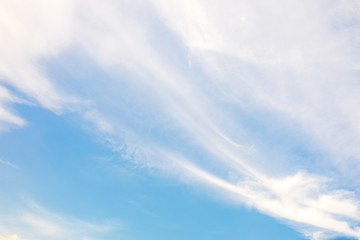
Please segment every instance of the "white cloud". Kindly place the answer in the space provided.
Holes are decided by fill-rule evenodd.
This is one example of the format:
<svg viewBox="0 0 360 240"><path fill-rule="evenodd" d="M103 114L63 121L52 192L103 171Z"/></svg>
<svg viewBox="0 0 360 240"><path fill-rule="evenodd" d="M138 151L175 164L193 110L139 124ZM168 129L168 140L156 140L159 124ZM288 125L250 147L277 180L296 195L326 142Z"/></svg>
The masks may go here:
<svg viewBox="0 0 360 240"><path fill-rule="evenodd" d="M8 161L4 160L0 158L0 164L7 165L5 166L11 167L17 169L19 169L17 168L19 167L14 164Z"/></svg>
<svg viewBox="0 0 360 240"><path fill-rule="evenodd" d="M9 103L21 103L25 101L23 101L12 94L4 87L3 88L0 84L0 132L1 130L5 130L8 128L4 125L10 124L11 125L20 126L24 126L26 122L26 121L12 112L8 107Z"/></svg>
<svg viewBox="0 0 360 240"><path fill-rule="evenodd" d="M0 41L0 81L4 82L11 85L26 94L43 106L56 112L59 112L76 104L78 100L61 92L51 80L47 79L40 66L40 61L44 58L55 55L71 43L71 25L72 19L71 14L73 5L72 1L47 1L39 0L30 4L21 1L1 2L0 19L0 34L3 36ZM22 121L18 118L7 114L7 120L14 122L19 125Z"/></svg>
<svg viewBox="0 0 360 240"><path fill-rule="evenodd" d="M114 231L118 231L122 228L122 224L117 221L104 221L97 223L91 223L72 217L52 212L34 204L29 205L25 205L17 210L12 209L5 214L1 213L0 228L0 240L3 235L5 240L12 239L40 240L43 239L84 239L92 237L98 237L103 238ZM10 235L15 233L17 235ZM6 238L5 236L10 236Z"/></svg>
<svg viewBox="0 0 360 240"><path fill-rule="evenodd" d="M95 125L99 131L125 142L135 137L139 146L145 154L140 156L147 165L172 170L174 175L178 174L231 193L231 198L235 198L273 216L299 223L303 232L314 239L328 238L332 233L360 237L356 227L360 218L358 195L340 189L351 182L350 189L360 186L358 179L360 152L360 115L357 109L359 86L357 82L359 61L358 48L359 38L359 5L352 1L304 1L298 2L278 1L227 1L220 3L213 1L115 1L38 1L29 5L20 1L1 2L0 36L6 36L0 40L0 80L18 89L40 105L57 113L80 109L80 115ZM62 80L53 81L45 75L41 62L71 48L96 62L103 71L104 79L87 79L78 95L74 96L62 90ZM281 130L305 136L316 152L327 160L313 160L314 168L292 159L294 155L278 148L274 156L270 151L272 144L265 141L262 133L248 127L242 118L262 119L263 129L280 128L271 116L276 116L279 122L291 121L297 132L286 126ZM164 128L163 137L172 132L181 143L196 146L208 158L201 160L188 155L187 160L173 156L184 155L181 147L168 145L150 134L160 126ZM14 103L16 98L4 88L0 88L0 120L21 126L26 122L3 106L1 102ZM63 234L61 227L31 214L21 216L23 221L46 234ZM226 180L224 172L230 172L235 176L233 180ZM301 171L287 170L289 165L300 167ZM290 137L282 136L285 148ZM84 89L89 89L90 94L82 96ZM120 76L122 72L130 73L126 78ZM329 169L336 173L328 176ZM105 79L109 74L115 79Z"/></svg>
<svg viewBox="0 0 360 240"><path fill-rule="evenodd" d="M306 224L296 228L309 235L314 239L326 239L329 235L334 236L338 234L359 238L360 234L359 229L353 227L358 221L360 216L359 201L350 192L340 191L330 192L326 187L324 180L301 173L281 179L270 179L264 176L260 179L248 179L236 182L227 181L200 168L179 157L175 157L176 166L183 169L183 174L197 182L202 182L212 188L216 188L226 196L236 202L242 203L256 208L263 212L281 219L286 219L297 223ZM167 158L173 158L174 154L170 154ZM322 230L322 234L316 233Z"/></svg>
<svg viewBox="0 0 360 240"><path fill-rule="evenodd" d="M63 235L65 231L59 226L49 221L35 215L31 214L23 214L25 215L21 216L21 220L27 224L38 233L42 235L51 236L61 236Z"/></svg>

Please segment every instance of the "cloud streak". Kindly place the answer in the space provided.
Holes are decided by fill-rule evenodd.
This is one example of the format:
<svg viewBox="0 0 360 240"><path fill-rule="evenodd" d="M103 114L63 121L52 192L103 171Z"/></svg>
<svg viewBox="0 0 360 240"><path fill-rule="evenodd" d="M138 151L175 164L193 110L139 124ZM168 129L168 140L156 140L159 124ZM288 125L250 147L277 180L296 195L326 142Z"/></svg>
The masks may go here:
<svg viewBox="0 0 360 240"><path fill-rule="evenodd" d="M4 160L0 158L0 164L2 164L12 168L18 169L19 167L12 163L8 161Z"/></svg>
<svg viewBox="0 0 360 240"><path fill-rule="evenodd" d="M0 239L24 239L28 240L35 239L83 239L92 239L98 237L102 238L107 236L109 233L120 230L122 228L122 224L117 221L105 221L98 223L91 223L72 217L52 212L35 204L25 205L26 206L14 211L9 211L6 214L2 213L0 223L0 230L4 236L0 235Z"/></svg>

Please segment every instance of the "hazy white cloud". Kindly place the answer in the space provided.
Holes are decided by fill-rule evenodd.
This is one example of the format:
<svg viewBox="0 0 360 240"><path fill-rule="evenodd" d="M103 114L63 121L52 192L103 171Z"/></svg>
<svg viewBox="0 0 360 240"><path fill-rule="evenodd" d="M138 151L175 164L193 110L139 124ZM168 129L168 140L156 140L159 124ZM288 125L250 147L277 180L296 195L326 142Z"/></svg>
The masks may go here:
<svg viewBox="0 0 360 240"><path fill-rule="evenodd" d="M0 164L1 164L5 165L9 167L16 168L16 169L19 167L14 164L8 161L4 160L0 158Z"/></svg>
<svg viewBox="0 0 360 240"><path fill-rule="evenodd" d="M325 180L315 176L311 176L300 172L295 175L284 178L268 178L264 176L260 179L249 178L244 180L238 181L225 180L188 162L187 160L177 156L174 160L178 170L182 167L183 171L179 176L192 179L193 181L202 183L212 188L216 187L221 194L235 202L241 203L258 209L263 212L281 219L284 219L298 223L305 224L300 227L295 225L297 229L314 239L325 239L330 236L335 236L338 234L359 238L360 232L356 225L359 220L360 213L359 202L351 192L343 191L333 191L329 190ZM174 158L175 154L170 154L168 158Z"/></svg>
<svg viewBox="0 0 360 240"><path fill-rule="evenodd" d="M1 213L0 228L0 234L3 234L4 239L23 239L29 240L48 239L84 239L92 237L98 237L103 238L109 233L120 230L122 228L122 224L117 221L105 221L97 223L91 223L68 216L52 212L34 204L26 205L16 210L12 210L5 214Z"/></svg>
<svg viewBox="0 0 360 240"><path fill-rule="evenodd" d="M13 86L41 105L54 111L59 112L65 109L71 109L78 100L63 93L51 80L47 79L40 65L41 61L58 53L71 43L71 27L72 19L71 15L74 2L70 1L51 1L51 2L39 0L31 3L25 3L21 1L1 2L0 19L0 34L3 36L0 41L0 81ZM19 118L13 115L2 113L9 120L19 125L23 124Z"/></svg>
<svg viewBox="0 0 360 240"><path fill-rule="evenodd" d="M7 88L3 87L0 84L0 131L8 129L7 128L7 124L18 126L24 126L26 122L25 120L13 113L9 107L10 103L21 103L25 102L15 96L9 92Z"/></svg>
<svg viewBox="0 0 360 240"><path fill-rule="evenodd" d="M20 240L20 238L16 235L13 235L9 236L0 236L0 240Z"/></svg>
<svg viewBox="0 0 360 240"><path fill-rule="evenodd" d="M267 214L301 224L297 228L315 240L342 234L359 238L358 222L360 217L358 196L355 191L360 183L358 179L360 152L360 115L357 107L359 87L357 80L359 73L359 4L355 1L246 1L179 1L152 0L148 1L38 1L29 5L20 1L1 2L0 33L4 38L0 39L0 80L22 92L32 101L57 113L79 109L80 116L92 123L110 139L113 146L127 144L138 145L132 149L145 165L170 170L174 176L209 185L229 194L224 196L252 206ZM70 49L76 49L75 53L90 59L102 70L103 78L89 79L81 83L81 89L65 92L73 85L79 86L76 77L66 86L66 79L49 79L42 64L45 60L56 61L56 56ZM21 126L26 122L7 108L18 100L4 86L0 90L0 120ZM35 215L26 214L20 219L45 234L64 234L62 227ZM290 144L299 134L321 158L309 155L304 163L296 159ZM195 146L206 156L204 160L196 159L178 145ZM171 144L160 139L173 134L181 144ZM259 120L257 130L245 119ZM280 137L284 147L273 147Z"/></svg>
<svg viewBox="0 0 360 240"><path fill-rule="evenodd" d="M0 120L3 122L14 124L19 126L23 126L25 124L25 120L13 114L8 110L0 106ZM0 125L1 126L0 129L4 128Z"/></svg>

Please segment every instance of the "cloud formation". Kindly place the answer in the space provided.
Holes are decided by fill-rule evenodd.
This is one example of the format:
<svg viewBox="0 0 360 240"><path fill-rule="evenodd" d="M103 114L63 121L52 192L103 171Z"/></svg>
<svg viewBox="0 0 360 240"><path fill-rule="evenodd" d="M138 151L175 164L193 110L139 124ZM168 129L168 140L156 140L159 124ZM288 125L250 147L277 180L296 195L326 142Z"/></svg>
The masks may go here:
<svg viewBox="0 0 360 240"><path fill-rule="evenodd" d="M358 189L360 183L358 179L360 152L360 116L357 109L359 87L357 80L359 73L359 5L354 1L304 1L293 3L286 1L225 1L220 4L215 1L123 1L38 1L30 6L20 1L3 3L0 25L0 35L7 36L0 40L0 80L4 86L0 88L0 121L21 126L26 122L8 107L20 102L8 88L14 88L26 97L27 101L46 108L58 114L74 110L81 118L94 124L101 133L109 139L115 149L127 150L133 161L169 172L170 176L192 183L199 183L221 191L224 197L246 204L272 216L289 221L294 227L314 239L323 239L339 235L360 238L358 226L360 217ZM71 72L71 79L51 78L45 64L55 65L63 60L70 63L60 70ZM61 232L58 228L30 215L24 215L24 222L54 232ZM80 65L81 61L90 64L100 72L96 77L86 75L87 68ZM75 67L70 64L72 59L79 59Z"/></svg>
<svg viewBox="0 0 360 240"><path fill-rule="evenodd" d="M19 239L24 240L47 239L92 239L97 237L102 238L106 238L107 234L120 229L122 224L117 221L104 221L97 223L92 223L77 219L73 217L52 212L38 205L34 204L27 205L23 203L24 206L14 211L14 209L5 214L1 213L0 230L4 235L0 235L0 239L9 240L15 240Z"/></svg>

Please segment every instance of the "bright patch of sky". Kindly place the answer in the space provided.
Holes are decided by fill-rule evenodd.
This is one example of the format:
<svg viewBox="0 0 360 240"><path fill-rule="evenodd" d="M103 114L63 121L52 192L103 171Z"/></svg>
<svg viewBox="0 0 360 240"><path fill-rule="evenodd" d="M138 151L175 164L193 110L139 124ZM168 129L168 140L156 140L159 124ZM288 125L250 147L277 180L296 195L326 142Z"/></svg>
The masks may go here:
<svg viewBox="0 0 360 240"><path fill-rule="evenodd" d="M31 2L15 1L0 1L0 240L77 239L312 239L360 239L360 175L360 114L357 104L360 100L359 72L360 68L360 3L352 0L330 1L205 1L201 0L97 1L70 0L54 1L36 0Z"/></svg>

